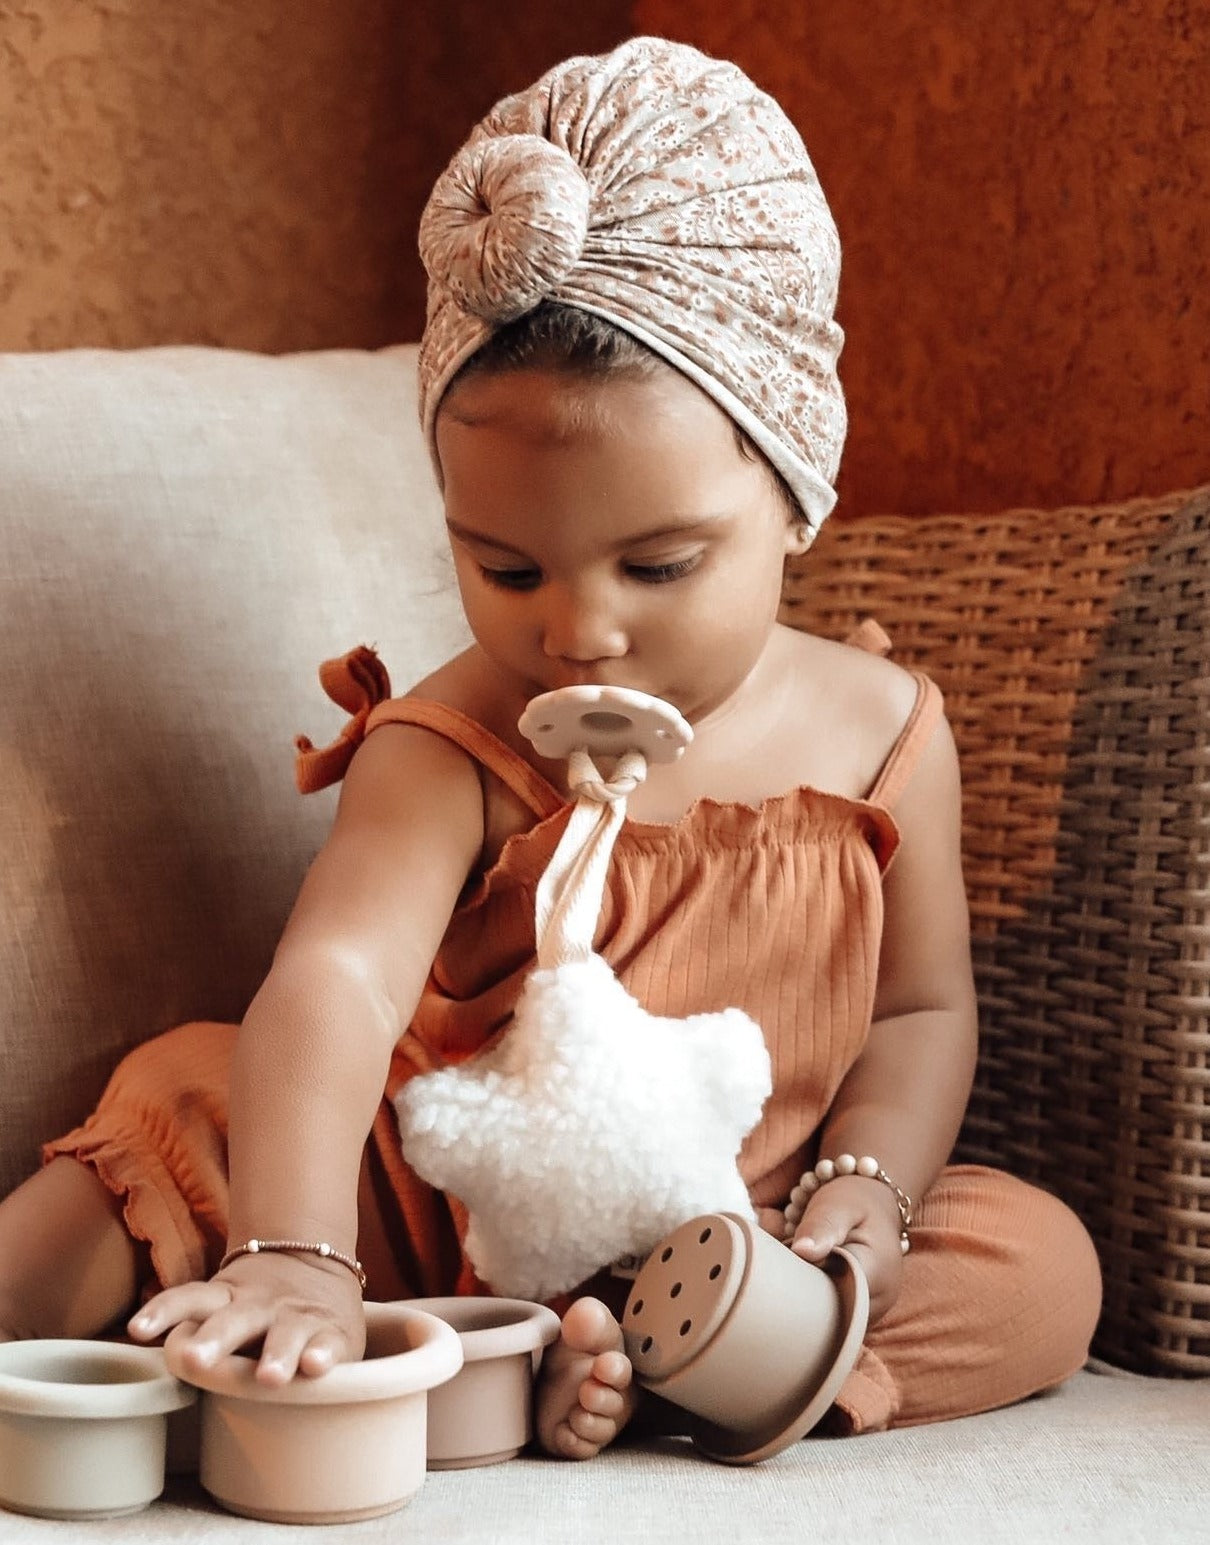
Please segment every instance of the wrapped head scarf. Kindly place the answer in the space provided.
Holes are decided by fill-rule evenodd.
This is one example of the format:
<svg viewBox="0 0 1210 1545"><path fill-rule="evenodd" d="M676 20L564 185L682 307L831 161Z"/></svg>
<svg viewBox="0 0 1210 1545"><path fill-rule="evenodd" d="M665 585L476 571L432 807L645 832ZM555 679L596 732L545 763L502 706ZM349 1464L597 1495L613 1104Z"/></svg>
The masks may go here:
<svg viewBox="0 0 1210 1545"><path fill-rule="evenodd" d="M616 323L695 382L727 412L785 478L813 535L831 510L847 415L835 367L843 336L833 317L840 271L837 231L801 139L779 106L732 65L710 59L693 48L655 38L637 38L605 56L574 58L552 69L530 88L500 102L477 127L437 182L421 219L419 248L429 276L428 319L420 353L420 404L423 427L436 463L434 428L438 404L458 369L500 328L548 300L578 308Z"/></svg>

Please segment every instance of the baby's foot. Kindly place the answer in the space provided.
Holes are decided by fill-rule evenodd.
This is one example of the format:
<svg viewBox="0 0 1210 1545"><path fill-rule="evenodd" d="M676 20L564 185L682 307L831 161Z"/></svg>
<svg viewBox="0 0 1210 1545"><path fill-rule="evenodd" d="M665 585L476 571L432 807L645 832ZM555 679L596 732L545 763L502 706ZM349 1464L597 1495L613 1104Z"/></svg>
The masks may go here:
<svg viewBox="0 0 1210 1545"><path fill-rule="evenodd" d="M619 1324L603 1303L587 1296L572 1304L563 1319L560 1338L544 1355L536 1398L536 1425L540 1444L552 1455L575 1459L591 1458L617 1437L633 1414L637 1398Z"/></svg>

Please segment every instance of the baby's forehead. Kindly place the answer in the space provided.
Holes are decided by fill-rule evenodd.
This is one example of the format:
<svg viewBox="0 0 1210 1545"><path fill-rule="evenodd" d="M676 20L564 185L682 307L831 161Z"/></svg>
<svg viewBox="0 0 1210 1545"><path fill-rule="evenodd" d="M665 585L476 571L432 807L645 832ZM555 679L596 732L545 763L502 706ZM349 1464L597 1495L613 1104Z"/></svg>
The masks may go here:
<svg viewBox="0 0 1210 1545"><path fill-rule="evenodd" d="M647 424L666 423L712 431L720 427L730 432L731 420L699 389L671 366L655 360L654 367L641 373L621 370L593 374L552 364L473 372L453 384L438 409L438 432L443 422L472 427L485 427L550 443L611 437L621 432L632 432L636 419Z"/></svg>
<svg viewBox="0 0 1210 1545"><path fill-rule="evenodd" d="M588 378L553 367L526 366L522 368L474 373L455 383L445 395L438 410L438 424L451 421L470 427L487 427L535 434L558 441L606 430L616 416L616 385L605 378Z"/></svg>

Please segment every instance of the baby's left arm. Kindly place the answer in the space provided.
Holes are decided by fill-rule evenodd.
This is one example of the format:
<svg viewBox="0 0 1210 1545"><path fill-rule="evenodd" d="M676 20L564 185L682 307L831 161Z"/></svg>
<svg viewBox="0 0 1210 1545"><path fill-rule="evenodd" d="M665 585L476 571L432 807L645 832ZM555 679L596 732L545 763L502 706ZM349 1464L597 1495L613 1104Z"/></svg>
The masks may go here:
<svg viewBox="0 0 1210 1545"><path fill-rule="evenodd" d="M964 1115L975 1066L977 1019L969 940L969 920L961 864L961 795L957 756L949 725L939 724L894 812L902 844L884 880L885 920L873 1020L866 1045L841 1086L821 1128L819 1155L828 1159L842 1153L874 1156L900 1189L917 1202L947 1162ZM796 1235L795 1250L816 1262L841 1243L858 1255L870 1281L872 1320L887 1312L898 1291L902 1268L899 1209L893 1190L880 1180L854 1176L829 1181L812 1195Z"/></svg>

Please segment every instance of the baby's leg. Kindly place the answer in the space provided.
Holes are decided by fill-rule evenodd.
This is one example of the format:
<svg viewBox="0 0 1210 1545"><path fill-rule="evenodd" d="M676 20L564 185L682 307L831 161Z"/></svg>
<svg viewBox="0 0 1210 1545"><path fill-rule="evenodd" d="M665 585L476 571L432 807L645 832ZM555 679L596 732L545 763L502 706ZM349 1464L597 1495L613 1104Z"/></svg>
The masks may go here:
<svg viewBox="0 0 1210 1545"><path fill-rule="evenodd" d="M949 1167L920 1202L901 1294L886 1316L868 1334L862 1355L838 1396L833 1426L855 1432L950 1419L1005 1405L1062 1382L1085 1362L1101 1304L1100 1272L1092 1242L1076 1216L1056 1197L1001 1172L974 1166Z"/></svg>
<svg viewBox="0 0 1210 1545"><path fill-rule="evenodd" d="M623 1349L623 1336L617 1321L602 1301L586 1297L573 1303L564 1317L559 1341L544 1356L537 1393L536 1425L540 1444L552 1455L576 1459L591 1458L618 1436L634 1412L637 1394L632 1384L632 1367Z"/></svg>
<svg viewBox="0 0 1210 1545"><path fill-rule="evenodd" d="M121 1204L91 1169L70 1158L57 1158L0 1202L0 1339L39 1337L92 1337L123 1318L134 1307L138 1284L139 1252L122 1222Z"/></svg>

